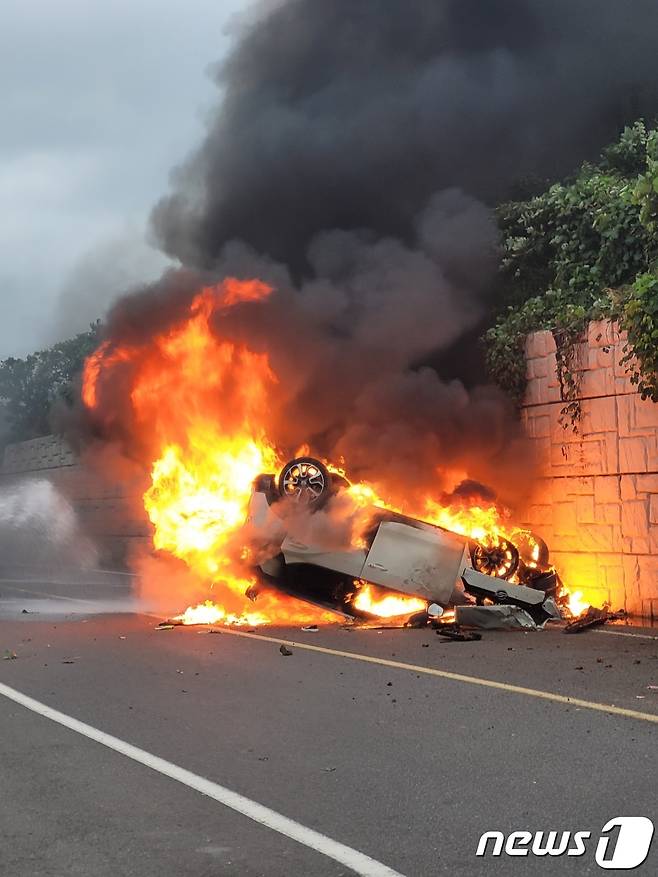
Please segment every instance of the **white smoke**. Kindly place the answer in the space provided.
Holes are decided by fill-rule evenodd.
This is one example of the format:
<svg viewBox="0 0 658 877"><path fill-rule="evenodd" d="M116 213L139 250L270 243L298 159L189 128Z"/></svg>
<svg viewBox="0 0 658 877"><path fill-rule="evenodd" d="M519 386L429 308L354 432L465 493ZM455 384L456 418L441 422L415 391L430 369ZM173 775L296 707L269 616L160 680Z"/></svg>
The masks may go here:
<svg viewBox="0 0 658 877"><path fill-rule="evenodd" d="M76 513L69 501L48 480L32 480L3 488L0 492L0 567L17 566L41 569L91 569L97 562L97 554L92 542L82 531Z"/></svg>

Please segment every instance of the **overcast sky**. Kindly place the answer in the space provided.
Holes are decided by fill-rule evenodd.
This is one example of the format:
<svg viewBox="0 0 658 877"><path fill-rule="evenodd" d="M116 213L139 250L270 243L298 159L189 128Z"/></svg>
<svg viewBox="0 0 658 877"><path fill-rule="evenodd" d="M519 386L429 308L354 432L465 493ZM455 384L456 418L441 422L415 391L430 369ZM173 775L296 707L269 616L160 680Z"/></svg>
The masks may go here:
<svg viewBox="0 0 658 877"><path fill-rule="evenodd" d="M23 354L82 328L103 309L100 302L130 282L157 274L165 260L145 243L145 222L151 207L166 190L169 171L201 140L205 115L217 99L217 91L208 75L208 67L224 55L230 42L226 26L235 24L235 14L246 7L243 0L28 0L1 0L0 33L0 79L2 92L0 130L0 358Z"/></svg>

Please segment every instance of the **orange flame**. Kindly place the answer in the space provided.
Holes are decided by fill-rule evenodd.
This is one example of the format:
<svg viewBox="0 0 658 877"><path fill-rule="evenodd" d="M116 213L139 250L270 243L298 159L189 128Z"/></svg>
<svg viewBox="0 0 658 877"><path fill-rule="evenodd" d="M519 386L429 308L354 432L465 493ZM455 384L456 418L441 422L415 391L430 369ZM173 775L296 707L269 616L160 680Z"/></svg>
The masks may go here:
<svg viewBox="0 0 658 877"><path fill-rule="evenodd" d="M180 616L175 616L173 620L181 622L186 625L209 624L223 624L255 626L267 623L269 618L259 612L246 612L239 615L229 613L221 606L207 599L205 602L196 606L190 606Z"/></svg>
<svg viewBox="0 0 658 877"><path fill-rule="evenodd" d="M183 560L190 570L217 592L217 600L189 607L179 618L185 623L230 623L256 625L271 622L296 623L335 619L335 615L274 593L260 596L257 612L245 595L252 584L248 553L238 534L245 520L254 478L261 473L278 471L283 461L267 434L270 396L278 383L267 356L217 336L218 318L238 304L266 299L274 290L262 281L227 278L221 283L201 289L178 322L145 347L103 342L84 364L82 398L88 409L102 414L104 393L110 391L117 368L130 375L130 410L144 447L152 449L151 482L143 497L145 510L153 526L153 547ZM374 505L411 515L481 542L512 537L496 505L445 507L428 497L420 504L408 499L400 506L380 496L374 485L362 483L350 485L348 492L356 508L354 541L362 540L367 519L366 510ZM410 614L425 608L424 600L379 591L369 585L360 588L354 604L361 610L382 617Z"/></svg>
<svg viewBox="0 0 658 877"><path fill-rule="evenodd" d="M494 503L487 506L474 505L464 506L443 506L431 499L427 499L425 510L424 519L435 525L480 542L491 544L503 538L513 540L515 529L507 526L503 520L500 509Z"/></svg>
<svg viewBox="0 0 658 877"><path fill-rule="evenodd" d="M352 604L357 610L382 618L389 618L407 616L425 610L427 606L427 602L419 598L383 591L370 584L364 583L358 590Z"/></svg>
<svg viewBox="0 0 658 877"><path fill-rule="evenodd" d="M125 348L111 349L109 342L103 342L96 351L87 358L83 372L82 399L85 405L92 410L98 405L97 386L103 370L110 369L118 363L129 361L131 357L131 349Z"/></svg>
<svg viewBox="0 0 658 877"><path fill-rule="evenodd" d="M244 609L239 612L231 612L218 603L208 600L195 606L190 606L182 613L172 619L186 625L213 624L254 627L270 623L301 624L331 624L343 617L330 611L320 609L300 600L285 595L269 592L258 597L260 610Z"/></svg>
<svg viewBox="0 0 658 877"><path fill-rule="evenodd" d="M579 616L586 612L590 607L590 603L583 599L583 593L580 589L571 593L568 589L564 589L564 593L566 597L566 605L569 612L574 618Z"/></svg>
<svg viewBox="0 0 658 877"><path fill-rule="evenodd" d="M472 505L444 506L429 497L420 503L407 502L407 507L383 498L372 485L362 482L349 484L348 492L357 507L366 509L375 506L399 513L408 515L476 541L492 544L503 538L513 540L514 535L519 532L518 528L508 527L505 523L500 509L494 504L487 506ZM332 470L345 477L345 470L332 467ZM361 534L357 533L355 537L355 544L360 544Z"/></svg>
<svg viewBox="0 0 658 877"><path fill-rule="evenodd" d="M229 575L230 560L225 553L231 537L244 523L253 480L259 473L276 467L276 456L269 446L251 436L224 437L211 427L198 426L190 430L188 448L175 445L166 447L163 454L153 465L151 485L144 496L145 507L154 529L153 543L156 549L167 551L184 561L194 571L210 581L221 575L228 585L241 594L249 586Z"/></svg>

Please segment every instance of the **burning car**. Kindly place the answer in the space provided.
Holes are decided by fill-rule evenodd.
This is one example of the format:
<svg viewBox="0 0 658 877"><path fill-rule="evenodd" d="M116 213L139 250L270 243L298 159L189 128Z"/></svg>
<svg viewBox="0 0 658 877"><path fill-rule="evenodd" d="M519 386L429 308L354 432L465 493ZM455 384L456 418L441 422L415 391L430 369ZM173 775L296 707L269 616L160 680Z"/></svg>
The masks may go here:
<svg viewBox="0 0 658 877"><path fill-rule="evenodd" d="M185 610L184 618L237 624L308 623L326 619L330 612L318 612L315 603L353 616L388 617L407 614L410 607L449 606L471 600L485 604L524 600L531 605L558 585L544 544L529 533L509 527L494 498L470 492L468 461L460 454L433 464L430 450L412 445L404 449L415 460L421 450L425 469L436 468L435 485L424 476L411 486L394 475L352 485L342 473L309 456L306 447L285 465L281 453L290 443L289 394L260 340L252 347L229 318L234 308L255 313L274 304L276 289L262 280L225 277L220 283L188 290L157 331L136 334L118 313L100 346L85 361L81 395L90 435L109 438L151 477L142 498L158 559L183 564L190 574L189 591L210 598ZM177 590L177 575L144 579L160 599L160 589ZM331 418L321 431L350 456L351 439L345 444ZM435 494L439 487L452 485L451 494ZM257 607L248 599L260 590Z"/></svg>
<svg viewBox="0 0 658 877"><path fill-rule="evenodd" d="M346 477L313 457L298 457L285 464L279 475L263 474L255 479L249 506L248 524L259 531L279 532L280 552L259 562L255 570L260 584L356 618L381 617L381 611L372 611L373 589L394 608L398 599L401 614L433 607L438 616L445 608L468 604L505 604L523 608L537 624L560 615L553 600L560 582L550 565L546 543L527 531L519 531L517 543L501 536L475 540L435 524L376 505L364 509L358 538L347 546L337 547L321 537L313 540L299 536L294 524L301 516L314 515L351 486Z"/></svg>

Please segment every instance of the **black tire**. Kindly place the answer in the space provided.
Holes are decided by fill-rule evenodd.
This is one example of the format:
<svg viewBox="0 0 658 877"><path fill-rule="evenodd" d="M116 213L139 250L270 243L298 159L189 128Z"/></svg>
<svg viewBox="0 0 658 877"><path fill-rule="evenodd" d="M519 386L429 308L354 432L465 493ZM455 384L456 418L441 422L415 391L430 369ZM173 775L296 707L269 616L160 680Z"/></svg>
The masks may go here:
<svg viewBox="0 0 658 877"><path fill-rule="evenodd" d="M315 458L307 457L300 457L294 459L285 465L281 471L278 481L278 490L282 497L317 508L324 504L332 493L332 480L330 472L324 464Z"/></svg>
<svg viewBox="0 0 658 877"><path fill-rule="evenodd" d="M502 538L496 546L488 546L481 543L474 544L471 549L471 559L474 570L484 574L508 580L516 571L519 565L519 553L514 544Z"/></svg>

